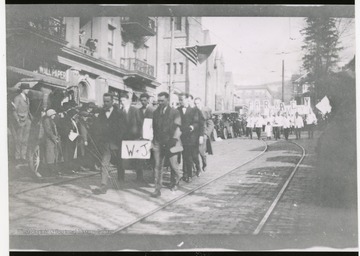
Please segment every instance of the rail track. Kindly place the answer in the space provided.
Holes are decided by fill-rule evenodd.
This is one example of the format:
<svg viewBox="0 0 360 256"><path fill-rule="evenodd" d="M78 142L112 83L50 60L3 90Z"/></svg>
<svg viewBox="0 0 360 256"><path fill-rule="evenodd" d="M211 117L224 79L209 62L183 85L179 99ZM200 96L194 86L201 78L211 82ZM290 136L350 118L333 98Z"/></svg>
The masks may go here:
<svg viewBox="0 0 360 256"><path fill-rule="evenodd" d="M251 159L247 161L239 166L209 181L191 190L151 211L150 211L134 220L129 222L113 231L111 234L116 234L138 223L162 210L167 207L188 196L192 194L196 193L196 191L200 190L204 187L220 179L234 171L240 167L244 166L255 160L264 154L268 149L268 145L264 139L263 141L265 146L263 151ZM273 201L263 217L252 234L257 235L260 233L267 222L273 211L276 207L289 185L292 179L299 167L301 163L305 157L306 153L305 149L300 145L294 142L288 141L291 143L299 147L302 151L301 156L299 160L285 182Z"/></svg>

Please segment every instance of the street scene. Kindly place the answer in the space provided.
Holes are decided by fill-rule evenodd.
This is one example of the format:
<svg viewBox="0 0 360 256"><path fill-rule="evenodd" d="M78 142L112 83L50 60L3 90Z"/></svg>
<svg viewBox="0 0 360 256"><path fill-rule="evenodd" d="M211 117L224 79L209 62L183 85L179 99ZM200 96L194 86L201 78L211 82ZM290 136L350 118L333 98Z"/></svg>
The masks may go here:
<svg viewBox="0 0 360 256"><path fill-rule="evenodd" d="M6 57L9 218L10 250L81 251L133 251L284 250L358 250L357 166L356 155L355 30L354 5L298 6L267 6L266 10L251 5L211 6L204 8L198 5L157 5L52 5L6 5Z"/></svg>

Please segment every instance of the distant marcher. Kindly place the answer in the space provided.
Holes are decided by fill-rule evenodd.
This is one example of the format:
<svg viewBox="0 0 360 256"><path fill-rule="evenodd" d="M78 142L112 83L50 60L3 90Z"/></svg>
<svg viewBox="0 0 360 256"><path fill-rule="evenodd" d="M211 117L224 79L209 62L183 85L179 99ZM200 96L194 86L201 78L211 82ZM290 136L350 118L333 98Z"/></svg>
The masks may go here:
<svg viewBox="0 0 360 256"><path fill-rule="evenodd" d="M267 140L271 140L272 132L272 127L270 121L268 121L265 128L265 132L267 137Z"/></svg>
<svg viewBox="0 0 360 256"><path fill-rule="evenodd" d="M246 127L246 136L249 137L249 135L251 140L252 138L252 134L254 126L254 119L251 113L247 118L246 121L247 122Z"/></svg>
<svg viewBox="0 0 360 256"><path fill-rule="evenodd" d="M303 118L297 113L299 112L296 112L295 117L294 125L296 137L296 139L300 139L301 137L301 130L304 126Z"/></svg>
<svg viewBox="0 0 360 256"><path fill-rule="evenodd" d="M255 120L255 129L257 136L258 140L260 140L261 136L261 132L263 125L264 121L263 117L259 114L257 114L254 120Z"/></svg>
<svg viewBox="0 0 360 256"><path fill-rule="evenodd" d="M306 115L306 124L308 132L308 139L313 138L314 130L315 127L317 123L317 119L316 116L312 110L310 110L310 113Z"/></svg>
<svg viewBox="0 0 360 256"><path fill-rule="evenodd" d="M280 132L281 128L283 125L283 118L280 114L280 110L277 114L277 115L274 119L273 127L274 129L275 136L275 140L280 139Z"/></svg>
<svg viewBox="0 0 360 256"><path fill-rule="evenodd" d="M283 119L283 126L284 136L286 140L288 140L290 128L290 122L289 118L285 112Z"/></svg>

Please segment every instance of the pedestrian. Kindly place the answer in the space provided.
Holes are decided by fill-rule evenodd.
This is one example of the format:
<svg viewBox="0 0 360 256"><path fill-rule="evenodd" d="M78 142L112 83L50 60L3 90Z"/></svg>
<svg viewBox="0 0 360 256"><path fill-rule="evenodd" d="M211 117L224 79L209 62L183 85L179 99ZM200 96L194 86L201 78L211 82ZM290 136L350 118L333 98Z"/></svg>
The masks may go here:
<svg viewBox="0 0 360 256"><path fill-rule="evenodd" d="M299 112L296 112L295 115L294 125L296 137L297 140L301 138L301 130L304 126L303 118L297 113Z"/></svg>
<svg viewBox="0 0 360 256"><path fill-rule="evenodd" d="M182 151L180 135L181 118L179 111L169 105L170 95L165 92L158 93L158 101L159 107L153 112L153 132L154 136L153 141L153 145L155 164L155 191L150 195L153 197L158 197L161 195L162 179L162 171L165 159L168 159L170 165L172 178L170 179L173 181L170 187L173 191L177 189L181 178L182 177L178 161L178 154Z"/></svg>
<svg viewBox="0 0 360 256"><path fill-rule="evenodd" d="M49 172L56 175L59 173L58 166L56 166L58 163L58 158L60 149L58 148L62 145L60 145L60 139L55 122L54 121L54 120L56 116L56 111L52 109L50 109L46 111L46 115L43 120L44 136L45 159ZM40 173L36 173L37 177L41 177Z"/></svg>
<svg viewBox="0 0 360 256"><path fill-rule="evenodd" d="M15 159L20 162L25 162L27 158L26 157L27 152L28 148L28 142L30 131L31 125L30 102L28 95L29 89L30 89L30 85L26 83L20 83L19 94L14 98L13 102L15 122L14 128L16 136L14 136L15 140Z"/></svg>
<svg viewBox="0 0 360 256"><path fill-rule="evenodd" d="M264 120L262 116L258 113L257 113L254 119L255 126L255 130L257 135L258 140L260 140L261 136L261 131L263 126Z"/></svg>
<svg viewBox="0 0 360 256"><path fill-rule="evenodd" d="M180 94L179 99L180 107L177 108L180 113L181 119L181 140L184 150L182 151L183 161L183 178L185 182L191 182L193 164L195 164L197 168L199 167L199 161L198 156L199 152L199 131L200 119L199 112L190 106L190 98L189 94ZM200 173L200 169L198 169L195 172Z"/></svg>
<svg viewBox="0 0 360 256"><path fill-rule="evenodd" d="M288 140L290 128L290 121L288 116L285 112L284 114L283 119L283 126L284 136L286 140Z"/></svg>
<svg viewBox="0 0 360 256"><path fill-rule="evenodd" d="M273 125L274 129L275 136L275 140L280 139L280 132L281 128L283 125L283 119L281 115L280 116L280 112L279 110L276 116L275 116Z"/></svg>
<svg viewBox="0 0 360 256"><path fill-rule="evenodd" d="M107 190L109 176L110 162L111 158L114 158L114 162L117 168L117 180L124 180L124 172L122 168L121 156L120 152L120 147L124 130L125 117L121 111L116 107L114 105L113 95L109 93L105 93L103 96L104 107L100 111L97 122L99 131L99 147L101 155L101 186L92 191L95 194L105 194Z"/></svg>
<svg viewBox="0 0 360 256"><path fill-rule="evenodd" d="M254 126L254 119L251 113L247 118L246 121L247 122L246 127L246 136L251 138L249 139L252 139L252 133Z"/></svg>
<svg viewBox="0 0 360 256"><path fill-rule="evenodd" d="M214 129L214 123L212 119L212 111L209 107L205 106L203 106L202 101L200 98L195 98L194 102L196 107L200 110L204 121L203 124L202 129L200 129L204 132L200 132L199 143L199 151L202 162L202 171L206 171L207 163L207 159L206 152L210 155L214 154L213 153L211 143L211 135Z"/></svg>
<svg viewBox="0 0 360 256"><path fill-rule="evenodd" d="M146 93L142 93L140 96L140 102L142 106L141 106L139 110L140 120L141 124L140 125L140 131L142 140L145 136L150 136L150 134L143 134L144 130L144 120L148 118L148 121L152 123L153 121L153 113L155 109L149 104L149 100L150 96ZM152 169L153 168L154 168L155 163L154 159L153 150L152 148L150 151L150 159L148 160L139 160L140 169L145 169L147 165L148 162ZM147 131L152 134L151 135L152 137L153 135L153 131ZM150 137L146 139L148 139L152 140L154 138Z"/></svg>
<svg viewBox="0 0 360 256"><path fill-rule="evenodd" d="M124 125L123 140L140 140L142 133L142 122L139 109L135 108L136 107L131 106L131 101L132 102L128 93L124 93L120 95L120 102L122 106L122 112L125 118ZM122 173L125 173L125 162L128 162L130 168L136 171L136 180L139 182L144 182L142 166L141 166L139 161L135 159L130 159L125 161L121 159L122 165Z"/></svg>
<svg viewBox="0 0 360 256"><path fill-rule="evenodd" d="M268 120L265 128L265 132L267 137L267 140L271 140L272 132L272 128L270 120L269 122Z"/></svg>
<svg viewBox="0 0 360 256"><path fill-rule="evenodd" d="M310 108L309 114L306 115L306 124L308 132L308 139L313 138L314 130L315 127L317 123L317 119L316 116L312 110Z"/></svg>

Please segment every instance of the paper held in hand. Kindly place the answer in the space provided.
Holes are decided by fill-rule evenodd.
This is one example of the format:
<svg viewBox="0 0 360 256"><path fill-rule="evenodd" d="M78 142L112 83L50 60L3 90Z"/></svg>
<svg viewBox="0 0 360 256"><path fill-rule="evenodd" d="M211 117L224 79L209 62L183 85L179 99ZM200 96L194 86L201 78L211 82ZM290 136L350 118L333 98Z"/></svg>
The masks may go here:
<svg viewBox="0 0 360 256"><path fill-rule="evenodd" d="M70 141L74 141L79 135L78 133L71 131L70 130L69 136L68 136Z"/></svg>
<svg viewBox="0 0 360 256"><path fill-rule="evenodd" d="M126 159L150 159L150 155L151 155L150 151L151 147L151 141L143 140L135 141L124 140L122 143L121 154L121 158Z"/></svg>
<svg viewBox="0 0 360 256"><path fill-rule="evenodd" d="M143 138L151 141L153 138L153 120L150 118L146 118L144 119L143 128Z"/></svg>

